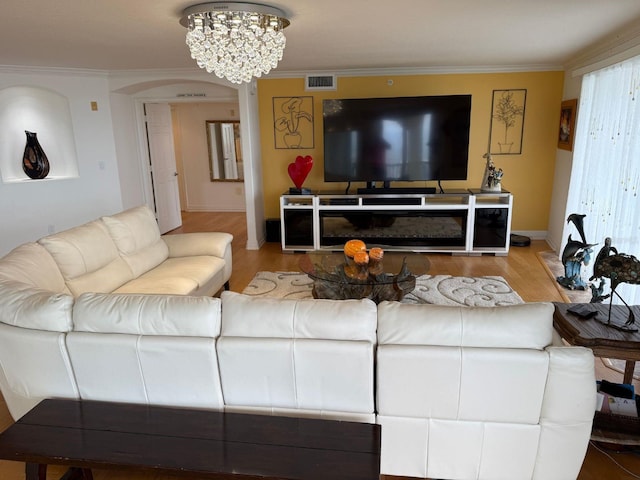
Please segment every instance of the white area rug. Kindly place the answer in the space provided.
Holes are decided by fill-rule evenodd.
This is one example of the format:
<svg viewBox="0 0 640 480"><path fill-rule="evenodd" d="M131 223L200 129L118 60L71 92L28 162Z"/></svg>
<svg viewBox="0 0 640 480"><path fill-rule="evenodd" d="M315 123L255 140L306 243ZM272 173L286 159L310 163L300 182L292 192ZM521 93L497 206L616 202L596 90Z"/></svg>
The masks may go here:
<svg viewBox="0 0 640 480"><path fill-rule="evenodd" d="M509 286L505 279L499 276L473 277L456 277L445 275L423 275L416 278L416 288L412 293L405 296L402 303L423 303L458 306L496 306L518 304L523 302L519 295ZM276 298L292 298L297 299L312 298L312 288L313 282L305 273L289 272L264 272L258 272L242 293L254 296L266 296Z"/></svg>

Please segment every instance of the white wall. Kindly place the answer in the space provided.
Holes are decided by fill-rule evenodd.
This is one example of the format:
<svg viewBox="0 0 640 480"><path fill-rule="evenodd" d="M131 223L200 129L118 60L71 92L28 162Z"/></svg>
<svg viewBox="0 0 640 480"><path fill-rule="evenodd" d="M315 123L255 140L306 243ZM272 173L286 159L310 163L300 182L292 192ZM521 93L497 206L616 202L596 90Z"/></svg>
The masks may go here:
<svg viewBox="0 0 640 480"><path fill-rule="evenodd" d="M556 252L560 252L564 242L562 237L564 226L566 222L566 205L570 180L573 157L572 151L557 149L554 176L554 182L552 192L551 207L547 232L547 242ZM563 100L574 99L579 98L581 86L582 77L573 77L569 74L565 73L565 79L563 95Z"/></svg>
<svg viewBox="0 0 640 480"><path fill-rule="evenodd" d="M0 69L0 88L15 86L32 86L49 89L68 98L76 147L79 177L75 178L13 183L0 183L0 255L25 242L35 240L50 233L60 231L107 214L112 214L122 209L122 204L113 132L107 79L106 75L90 72L61 70L5 67ZM97 102L98 111L91 111L91 101ZM1 137L6 133L0 131L0 142L6 140ZM15 162L21 162L22 158L16 158Z"/></svg>
<svg viewBox="0 0 640 480"><path fill-rule="evenodd" d="M110 97L113 120L113 129L118 166L119 176L122 198L123 210L147 203L150 208L154 209L152 198L147 199L145 195L143 173L139 159L143 153L139 151L140 140L138 134L138 128L134 104L131 100L130 96L113 93Z"/></svg>
<svg viewBox="0 0 640 480"><path fill-rule="evenodd" d="M239 106L237 102L191 103L172 103L172 117L174 121L174 134L176 149L176 158L181 176L182 191L181 206L184 211L245 211L245 195L243 182L237 182L211 181L206 127L206 120L239 120Z"/></svg>

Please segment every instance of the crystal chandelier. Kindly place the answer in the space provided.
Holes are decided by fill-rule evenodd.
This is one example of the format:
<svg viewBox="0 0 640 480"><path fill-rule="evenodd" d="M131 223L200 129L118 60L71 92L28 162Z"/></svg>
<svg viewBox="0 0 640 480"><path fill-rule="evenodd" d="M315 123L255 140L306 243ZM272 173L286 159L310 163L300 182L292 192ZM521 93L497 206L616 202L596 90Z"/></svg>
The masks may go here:
<svg viewBox="0 0 640 480"><path fill-rule="evenodd" d="M187 28L186 42L194 59L199 67L221 78L225 78L234 83L250 82L253 77L259 77L277 66L283 55L286 41L283 30L290 22L284 16L284 12L277 8L260 4L241 2L228 3L212 2L195 5L184 10L180 23Z"/></svg>

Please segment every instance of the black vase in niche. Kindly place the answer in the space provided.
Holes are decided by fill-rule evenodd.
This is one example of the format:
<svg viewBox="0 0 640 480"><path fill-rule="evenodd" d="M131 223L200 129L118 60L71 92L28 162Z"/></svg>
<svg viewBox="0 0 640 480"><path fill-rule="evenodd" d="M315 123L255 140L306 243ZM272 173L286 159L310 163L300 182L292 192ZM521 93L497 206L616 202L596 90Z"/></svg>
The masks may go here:
<svg viewBox="0 0 640 480"><path fill-rule="evenodd" d="M48 159L37 139L37 133L33 132L25 131L27 139L23 157L23 169L29 178L34 179L43 179L48 175L50 167Z"/></svg>

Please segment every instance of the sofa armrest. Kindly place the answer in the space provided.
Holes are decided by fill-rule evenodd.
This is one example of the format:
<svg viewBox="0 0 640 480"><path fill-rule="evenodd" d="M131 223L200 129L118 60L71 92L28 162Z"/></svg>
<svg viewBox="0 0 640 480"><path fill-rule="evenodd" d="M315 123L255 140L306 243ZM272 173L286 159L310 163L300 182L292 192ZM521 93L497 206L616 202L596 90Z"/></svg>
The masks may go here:
<svg viewBox="0 0 640 480"><path fill-rule="evenodd" d="M169 257L179 257L209 255L218 257L226 260L226 256L230 255L231 247L231 242L233 238L232 234L221 232L198 232L196 233L169 234L161 237L165 242L169 249Z"/></svg>
<svg viewBox="0 0 640 480"><path fill-rule="evenodd" d="M545 349L549 355L549 370L541 416L542 421L558 423L565 423L592 422L596 403L596 382L593 352L589 348L574 346L561 347L551 346Z"/></svg>
<svg viewBox="0 0 640 480"><path fill-rule="evenodd" d="M564 341L561 336L559 332L554 328L553 327L552 338L552 342L550 346L557 347L565 347L570 345Z"/></svg>

